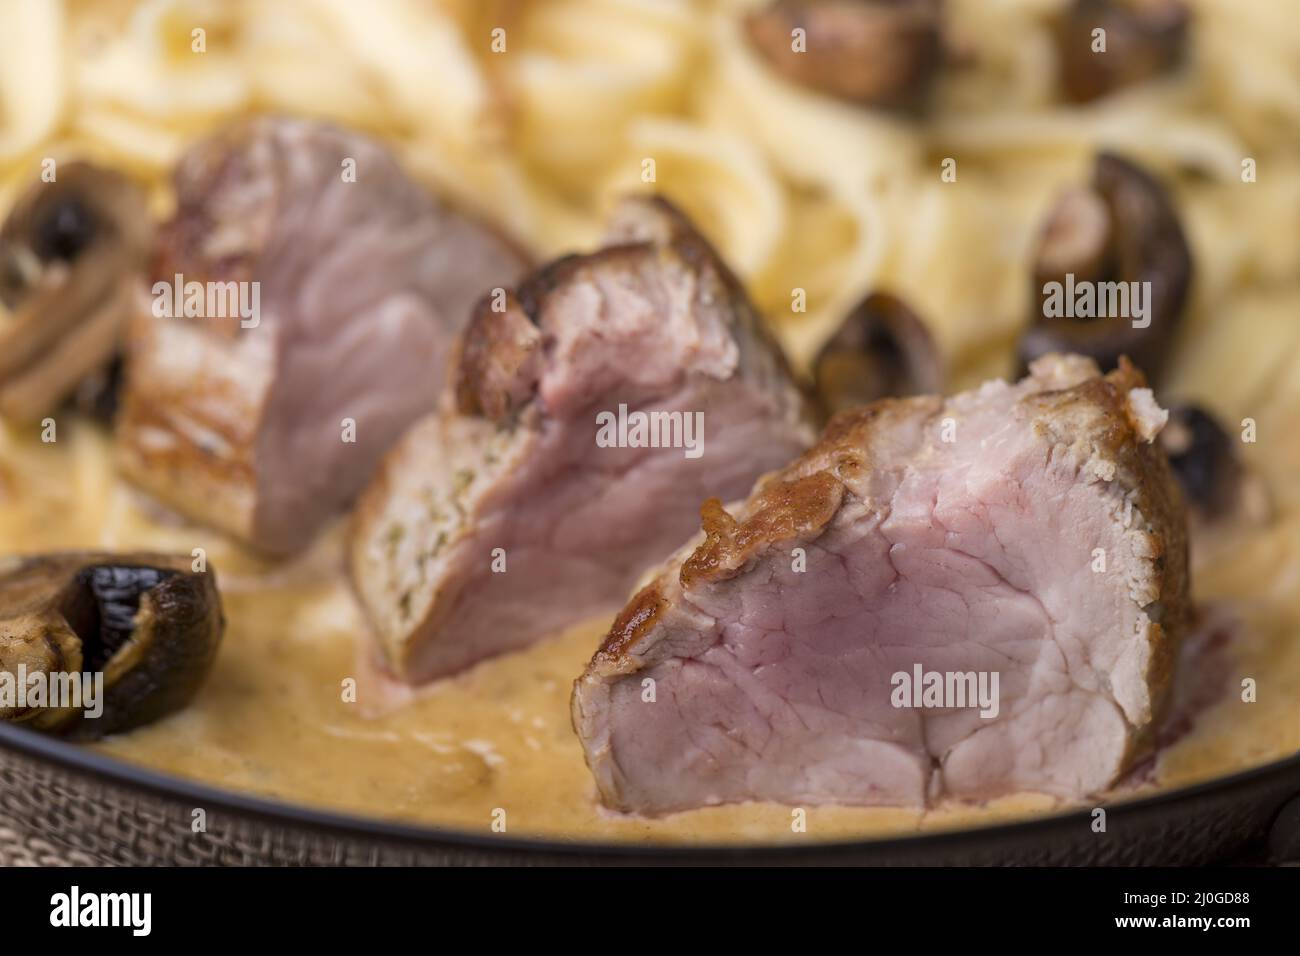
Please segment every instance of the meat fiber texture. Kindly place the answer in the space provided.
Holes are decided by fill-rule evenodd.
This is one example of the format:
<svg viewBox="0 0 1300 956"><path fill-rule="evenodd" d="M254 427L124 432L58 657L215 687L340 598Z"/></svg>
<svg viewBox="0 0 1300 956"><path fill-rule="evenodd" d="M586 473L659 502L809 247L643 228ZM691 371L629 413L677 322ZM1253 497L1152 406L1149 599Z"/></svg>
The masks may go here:
<svg viewBox="0 0 1300 956"><path fill-rule="evenodd" d="M189 517L223 530L272 555L291 554L308 544L328 519L348 506L372 476L380 457L412 422L435 407L445 378L450 348L477 298L491 287L510 285L526 267L522 255L488 228L451 209L413 182L384 147L364 136L312 121L263 117L237 124L190 149L176 170L177 212L161 231L154 278L159 282L132 322L127 385L119 423L119 466L136 483ZM194 282L204 291L227 282L236 295L204 297L204 315L177 315L165 286L186 290Z"/></svg>
<svg viewBox="0 0 1300 956"><path fill-rule="evenodd" d="M600 614L613 616L646 569L665 559L695 532L699 503L710 495L739 496L763 473L784 464L811 444L814 437L800 393L739 284L705 241L675 209L658 200L628 200L616 212L603 249L554 261L503 297L485 297L464 336L454 388L442 410L417 424L389 457L359 505L351 550L352 577L372 625L385 669L412 684L451 674L488 657L519 648ZM636 429L657 415L660 427Z"/></svg>
<svg viewBox="0 0 1300 956"><path fill-rule="evenodd" d="M1090 359L1055 355L1041 358L1018 385L996 380L957 396L887 400L834 418L817 446L726 510L716 499L704 507L703 533L677 554L625 608L574 689L572 717L602 799L611 808L651 815L740 801L925 807L943 799L980 800L1028 790L1074 800L1110 787L1150 745L1189 612L1185 511L1164 456L1152 441L1166 417L1131 364L1102 377ZM996 699L980 698L976 688L997 689Z"/></svg>

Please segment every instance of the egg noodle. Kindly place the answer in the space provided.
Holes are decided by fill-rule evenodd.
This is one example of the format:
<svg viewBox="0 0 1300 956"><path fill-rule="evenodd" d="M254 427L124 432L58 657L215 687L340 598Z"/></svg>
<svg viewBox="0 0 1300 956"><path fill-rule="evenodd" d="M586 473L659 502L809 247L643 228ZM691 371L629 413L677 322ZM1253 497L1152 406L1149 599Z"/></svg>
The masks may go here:
<svg viewBox="0 0 1300 956"><path fill-rule="evenodd" d="M945 356L952 390L1010 372L1016 339L1031 315L1031 250L1058 191L1085 180L1097 149L1118 150L1151 168L1171 187L1196 258L1193 295L1161 397L1200 401L1231 425L1250 417L1261 437L1244 452L1269 485L1278 519L1237 571L1206 581L1210 589L1294 604L1300 594L1300 440L1300 65L1300 0L1195 0L1188 66L1085 106L1066 105L1059 96L1051 20L1065 0L948 0L948 44L954 52L921 119L900 119L837 101L785 80L749 48L740 19L753 0L0 0L0 212L39 174L42 159L88 158L124 169L151 186L158 214L168 211L170 168L188 143L234 116L271 112L319 117L371 132L391 145L415 176L465 206L493 219L544 257L593 246L613 197L630 190L657 190L683 206L736 269L796 363L802 366L854 303L875 287L901 295L929 323ZM149 544L191 550L193 531L147 521L112 469L106 433L74 420L62 424L57 453L0 425L0 551ZM225 586L238 593L242 571L285 575L229 545L213 544Z"/></svg>
<svg viewBox="0 0 1300 956"><path fill-rule="evenodd" d="M890 119L792 85L767 68L744 43L739 19L751 0L112 0L40 0L0 4L0 201L31 179L40 158L82 155L119 165L160 185L185 144L227 118L251 111L303 113L370 130L394 143L416 174L498 219L544 254L590 244L612 195L652 186L679 201L708 230L799 356L806 356L865 289L887 284L914 301L934 326L962 381L1000 371L1028 305L1027 254L1053 193L1081 177L1095 148L1121 149L1175 180L1198 254L1198 314L1234 308L1246 287L1294 284L1300 272L1300 233L1290 227L1300 206L1300 16L1288 0L1194 0L1193 65L1172 79L1148 83L1085 108L1060 105L1048 22L1061 0L949 0L950 44L962 54L941 80L934 107L921 123ZM791 312L793 289L805 290L807 313ZM956 182L939 178L943 158L956 160ZM1254 159L1258 181L1242 183L1242 162ZM645 160L654 160L654 184L644 183Z"/></svg>
<svg viewBox="0 0 1300 956"><path fill-rule="evenodd" d="M743 278L797 363L805 362L853 303L873 287L902 294L929 322L948 361L954 390L1009 371L1012 347L1032 308L1028 262L1045 214L1060 188L1083 180L1097 148L1118 149L1156 170L1174 190L1196 257L1195 291L1167 390L1208 404L1231 422L1247 415L1280 429L1300 406L1300 11L1291 0L1195 0L1189 68L1079 108L1061 103L1049 22L1064 0L948 0L949 45L956 53L923 120L901 120L839 102L788 82L765 65L745 42L740 17L759 0L57 0L0 1L0 210L38 174L42 159L89 158L123 168L153 185L159 213L167 211L169 170L187 143L232 117L256 111L319 116L373 132L393 145L416 176L498 222L544 256L591 246L614 196L633 189L661 190L689 211ZM1300 451L1273 450L1268 466L1285 502L1292 501ZM953 162L954 182L940 176L945 159Z"/></svg>

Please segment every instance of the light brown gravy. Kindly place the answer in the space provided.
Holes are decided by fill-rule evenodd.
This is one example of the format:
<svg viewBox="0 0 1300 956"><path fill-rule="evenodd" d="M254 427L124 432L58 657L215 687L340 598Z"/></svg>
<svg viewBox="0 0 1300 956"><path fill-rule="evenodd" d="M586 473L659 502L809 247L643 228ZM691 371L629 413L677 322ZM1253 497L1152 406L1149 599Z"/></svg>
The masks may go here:
<svg viewBox="0 0 1300 956"><path fill-rule="evenodd" d="M340 532L337 528L308 555L286 567L264 566L209 531L165 523L111 474L109 440L95 428L70 421L55 445L42 445L32 437L0 433L0 553L76 547L155 548L187 553L205 547L223 590L229 628L210 680L189 709L159 723L94 746L124 760L228 788L304 804L491 834L503 811L507 835L600 840L698 842L824 840L983 824L1064 808L1047 796L1024 794L977 806L946 806L926 813L896 808L806 808L806 830L795 832L793 807L754 804L707 809L651 820L613 814L600 808L569 719L570 688L602 635L604 622L595 622L525 651L488 662L384 713L382 682L358 669L357 636L365 628L341 574ZM1215 777L1295 753L1300 746L1300 567L1296 551L1300 521L1293 517L1221 545L1196 580L1200 599L1232 598L1244 624L1228 655L1227 693L1158 761L1154 786L1167 787ZM1258 681L1258 702L1242 703L1239 687L1245 676ZM357 679L357 702L344 702L344 681Z"/></svg>

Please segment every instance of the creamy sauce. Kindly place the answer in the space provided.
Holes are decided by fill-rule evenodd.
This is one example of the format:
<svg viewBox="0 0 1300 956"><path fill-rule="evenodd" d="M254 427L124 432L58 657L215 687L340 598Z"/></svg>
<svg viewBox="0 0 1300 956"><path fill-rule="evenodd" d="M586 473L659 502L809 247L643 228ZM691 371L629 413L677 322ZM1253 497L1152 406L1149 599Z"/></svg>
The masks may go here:
<svg viewBox="0 0 1300 956"><path fill-rule="evenodd" d="M520 653L501 657L401 702L391 685L362 663L364 623L340 571L342 531L336 528L308 554L286 566L264 565L210 531L171 523L111 474L109 439L92 426L71 422L54 446L13 434L0 437L0 552L21 552L73 547L158 548L188 553L204 547L222 588L229 627L209 682L187 710L159 723L94 745L125 760L229 788L303 804L489 833L504 811L505 833L592 840L707 842L831 839L983 824L1064 808L1051 798L1026 793L984 805L950 805L926 813L898 808L806 808L806 831L795 832L792 807L754 804L698 810L649 821L601 809L569 719L569 691L603 633L605 622L594 622ZM1199 598L1231 598L1243 624L1226 658L1226 695L1197 719L1194 730L1162 754L1151 786L1167 787L1221 775L1300 751L1300 644L1296 609L1300 606L1300 520L1293 518L1218 544L1196 580ZM1243 676L1258 681L1258 703L1242 703L1238 689ZM356 680L355 703L344 700L347 679Z"/></svg>

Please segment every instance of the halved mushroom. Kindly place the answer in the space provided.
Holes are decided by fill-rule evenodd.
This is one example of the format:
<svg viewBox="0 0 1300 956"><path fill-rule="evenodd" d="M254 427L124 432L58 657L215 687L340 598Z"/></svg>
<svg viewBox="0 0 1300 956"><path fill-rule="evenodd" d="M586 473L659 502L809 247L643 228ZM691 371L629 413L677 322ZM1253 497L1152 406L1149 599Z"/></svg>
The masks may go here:
<svg viewBox="0 0 1300 956"><path fill-rule="evenodd" d="M1242 469L1229 436L1213 417L1202 408L1192 405L1171 406L1169 420L1159 436L1159 440L1169 459L1172 468L1192 506L1212 516L1233 510L1241 484Z"/></svg>
<svg viewBox="0 0 1300 956"><path fill-rule="evenodd" d="M113 360L130 306L134 284L150 251L152 227L142 189L118 173L77 161L60 166L55 182L34 182L14 206L0 231L0 416L20 421L35 420L52 410Z"/></svg>
<svg viewBox="0 0 1300 956"><path fill-rule="evenodd" d="M77 707L49 699L43 707L0 707L0 719L28 722L34 728L87 740L147 724L184 707L195 695L214 661L225 623L213 572L194 573L187 558L150 554L67 553L0 561L0 676L41 675L37 683L68 682L86 674L103 674L102 713L88 717L84 701Z"/></svg>
<svg viewBox="0 0 1300 956"><path fill-rule="evenodd" d="M1102 153L1096 158L1091 186L1067 190L1049 215L1036 252L1033 274L1036 313L1020 343L1021 368L1048 352L1075 352L1093 357L1105 371L1115 367L1121 354L1128 356L1152 378L1156 378L1187 302L1193 271L1192 254L1173 203L1160 182L1139 166L1114 154ZM1103 299L1129 304L1117 314L1081 316L1076 311L1098 311ZM1090 296L1094 309L1072 309L1084 293ZM1139 301L1144 315L1137 315Z"/></svg>
<svg viewBox="0 0 1300 956"><path fill-rule="evenodd" d="M1188 502L1193 517L1209 525L1228 519L1259 523L1269 520L1272 508L1267 490L1260 476L1249 470L1239 454L1238 444L1211 413L1196 404L1171 404L1169 408L1169 420L1159 436L1159 441Z"/></svg>
<svg viewBox="0 0 1300 956"><path fill-rule="evenodd" d="M793 82L859 105L890 109L916 110L923 104L943 59L942 0L779 0L752 13L744 21L751 44L773 68ZM796 30L804 30L802 46L796 43Z"/></svg>
<svg viewBox="0 0 1300 956"><path fill-rule="evenodd" d="M882 398L943 392L944 370L938 350L923 321L899 297L883 292L872 292L845 318L838 331L823 347L814 363L814 388L822 410L827 417L845 409L864 405Z"/></svg>
<svg viewBox="0 0 1300 956"><path fill-rule="evenodd" d="M1191 14L1183 0L1075 0L1058 21L1055 32L1063 92L1068 100L1079 103L1089 102L1121 88L1137 84L1174 69L1182 62L1187 51ZM1096 30L1104 30L1105 51L1096 49L1099 37Z"/></svg>

